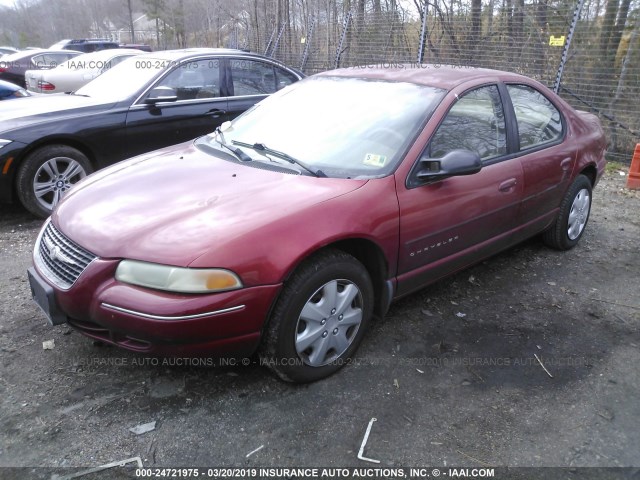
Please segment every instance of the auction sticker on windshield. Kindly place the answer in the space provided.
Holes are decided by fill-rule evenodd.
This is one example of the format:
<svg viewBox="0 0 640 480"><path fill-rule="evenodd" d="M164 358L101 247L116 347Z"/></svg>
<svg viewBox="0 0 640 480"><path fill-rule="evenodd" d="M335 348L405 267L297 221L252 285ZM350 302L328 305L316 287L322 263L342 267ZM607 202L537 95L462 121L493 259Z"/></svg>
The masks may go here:
<svg viewBox="0 0 640 480"><path fill-rule="evenodd" d="M385 165L386 161L386 156L367 153L365 157L363 164L376 167L382 167Z"/></svg>

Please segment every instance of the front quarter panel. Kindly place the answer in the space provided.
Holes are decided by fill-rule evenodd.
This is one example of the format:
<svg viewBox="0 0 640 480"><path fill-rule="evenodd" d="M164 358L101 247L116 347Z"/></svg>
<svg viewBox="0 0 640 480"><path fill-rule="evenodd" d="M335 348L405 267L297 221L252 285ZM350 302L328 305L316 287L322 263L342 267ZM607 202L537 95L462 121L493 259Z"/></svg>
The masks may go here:
<svg viewBox="0 0 640 480"><path fill-rule="evenodd" d="M302 261L315 252L333 243L349 239L365 239L376 244L384 254L388 267L389 277L394 276L396 270L399 220L394 176L370 180L359 188L302 210L292 209L293 214L282 216L273 222L267 222L255 230L250 229L240 238L229 239L215 246L192 263L190 267L226 267L236 272L246 286L275 284L284 281ZM325 182L343 181L339 179L316 179Z"/></svg>
<svg viewBox="0 0 640 480"><path fill-rule="evenodd" d="M17 161L16 159L20 157L22 152L26 147L23 143L15 141L0 149L0 202L7 203L11 202L14 196L13 181L15 176Z"/></svg>
<svg viewBox="0 0 640 480"><path fill-rule="evenodd" d="M128 157L128 144L122 141L126 115L126 109L115 107L105 106L104 109L84 113L80 112L76 115L60 118L53 117L42 122L24 126L10 132L12 138L29 146L23 153L26 155L35 149L45 145L54 144L68 144L72 146L78 146L88 154L96 169L100 168ZM18 160L23 161L24 157Z"/></svg>

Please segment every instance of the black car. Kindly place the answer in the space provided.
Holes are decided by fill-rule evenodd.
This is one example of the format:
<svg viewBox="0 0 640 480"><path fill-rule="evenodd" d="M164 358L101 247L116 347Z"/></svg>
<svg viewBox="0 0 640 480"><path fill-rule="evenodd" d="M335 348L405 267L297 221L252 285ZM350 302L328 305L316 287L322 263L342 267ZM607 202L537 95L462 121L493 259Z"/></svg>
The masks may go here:
<svg viewBox="0 0 640 480"><path fill-rule="evenodd" d="M13 99L31 96L29 92L23 88L10 82L0 80L0 101L11 100Z"/></svg>
<svg viewBox="0 0 640 480"><path fill-rule="evenodd" d="M17 198L31 213L46 217L70 187L91 172L123 159L163 147L183 142L213 131L222 123L234 118L270 94L302 78L303 74L269 58L237 50L217 49L190 49L150 53L129 58L73 93L31 97L18 102L2 102L0 109L0 201L9 202Z"/></svg>
<svg viewBox="0 0 640 480"><path fill-rule="evenodd" d="M27 50L12 54L3 56L0 60L0 80L9 81L26 89L25 76L26 70L49 69L54 68L64 62L82 53L78 51L62 50L48 50L40 49L38 50Z"/></svg>

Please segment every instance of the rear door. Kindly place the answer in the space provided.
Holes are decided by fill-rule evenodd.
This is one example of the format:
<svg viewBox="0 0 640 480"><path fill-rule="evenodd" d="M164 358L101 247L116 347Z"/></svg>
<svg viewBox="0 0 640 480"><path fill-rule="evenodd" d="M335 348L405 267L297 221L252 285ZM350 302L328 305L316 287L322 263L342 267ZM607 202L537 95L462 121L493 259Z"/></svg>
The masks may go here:
<svg viewBox="0 0 640 480"><path fill-rule="evenodd" d="M400 211L400 245L398 263L398 294L404 294L507 246L515 223L522 192L522 168L519 160L508 155L507 128L502 98L497 85L487 85L470 90L456 100L432 137L421 158L436 161L452 150L465 149L477 152L481 157L483 166L480 172L472 175L452 177L423 184L410 177L408 185L398 183L397 188Z"/></svg>
<svg viewBox="0 0 640 480"><path fill-rule="evenodd" d="M510 97L517 124L517 145L524 174L524 187L522 203L519 214L518 223L522 226L518 236L524 238L539 231L554 218L569 183L576 159L574 140L566 135L566 125L559 109L544 95L534 87L522 84L508 84L506 88Z"/></svg>
<svg viewBox="0 0 640 480"><path fill-rule="evenodd" d="M257 59L240 57L234 58L227 58L229 76L226 82L229 89L229 98L228 109L229 119L233 119L269 95L298 80L298 77L291 72L265 61Z"/></svg>
<svg viewBox="0 0 640 480"><path fill-rule="evenodd" d="M227 119L227 98L222 87L223 69L222 62L217 58L206 58L185 62L175 67L152 86L147 93L131 107L126 120L128 137L132 155L183 142L211 132ZM159 86L173 87L178 98L175 102L166 102L150 105L143 103L150 91Z"/></svg>

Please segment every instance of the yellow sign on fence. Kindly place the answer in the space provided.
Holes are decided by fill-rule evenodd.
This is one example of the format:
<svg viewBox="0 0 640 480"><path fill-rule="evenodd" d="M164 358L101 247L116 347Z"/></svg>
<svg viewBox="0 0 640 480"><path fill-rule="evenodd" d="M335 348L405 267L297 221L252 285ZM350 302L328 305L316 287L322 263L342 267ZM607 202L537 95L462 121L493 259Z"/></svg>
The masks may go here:
<svg viewBox="0 0 640 480"><path fill-rule="evenodd" d="M552 46L560 46L560 47L564 46L565 42L565 36L563 35L558 37L552 36L550 36L549 41L549 45Z"/></svg>

